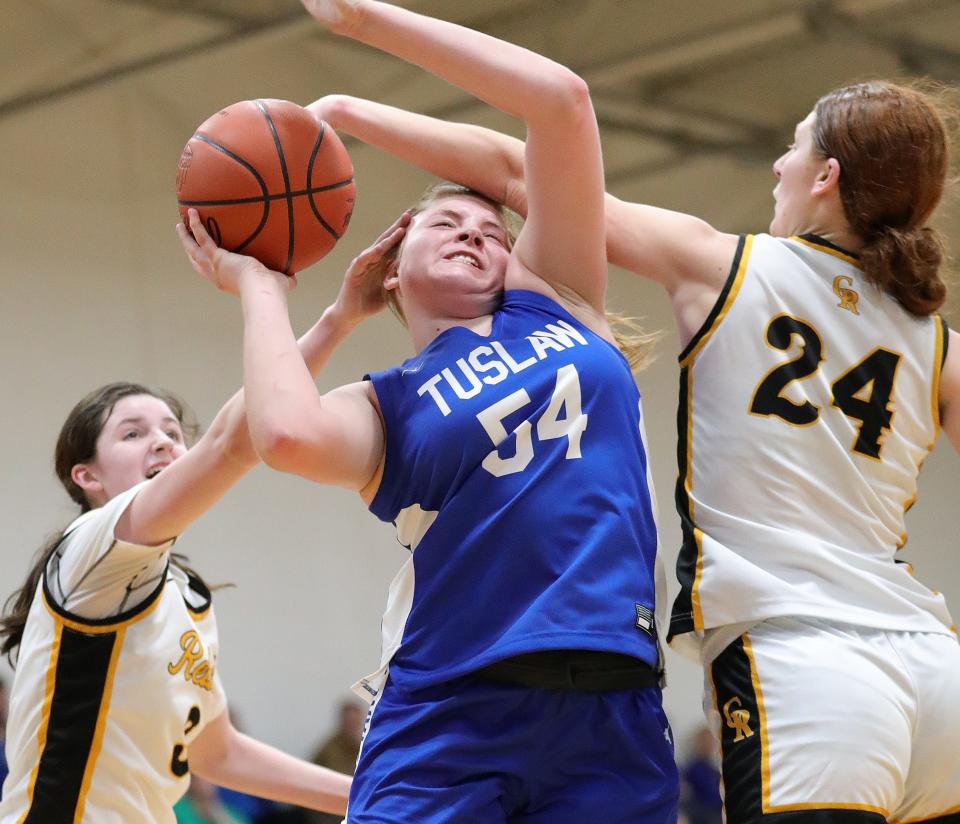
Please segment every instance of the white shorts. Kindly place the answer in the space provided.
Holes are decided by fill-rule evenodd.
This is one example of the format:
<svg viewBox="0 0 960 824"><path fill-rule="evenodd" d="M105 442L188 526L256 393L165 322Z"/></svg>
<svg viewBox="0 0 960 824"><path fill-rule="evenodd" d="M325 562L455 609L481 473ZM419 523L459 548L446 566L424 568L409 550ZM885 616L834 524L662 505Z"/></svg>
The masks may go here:
<svg viewBox="0 0 960 824"><path fill-rule="evenodd" d="M727 824L765 821L894 822L940 821L960 822L960 645L952 635L894 632L830 623L813 619L789 618L761 622L725 649L706 669L705 709L712 729L721 742L724 800Z"/></svg>

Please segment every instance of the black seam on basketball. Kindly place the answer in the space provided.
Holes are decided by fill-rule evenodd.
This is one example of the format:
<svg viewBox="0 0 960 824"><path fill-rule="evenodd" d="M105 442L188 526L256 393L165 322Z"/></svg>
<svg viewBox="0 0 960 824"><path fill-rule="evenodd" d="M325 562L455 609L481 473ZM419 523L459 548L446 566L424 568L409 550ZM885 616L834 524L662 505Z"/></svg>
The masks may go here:
<svg viewBox="0 0 960 824"><path fill-rule="evenodd" d="M322 191L350 183L353 179L352 177L344 181L314 190L312 186L312 174L316 158L325 135L326 123L320 120L320 132L308 162L307 175L307 190L309 195L309 203L314 214L320 224L336 241L340 239L340 236L327 221L325 221L314 201L313 196L314 191Z"/></svg>
<svg viewBox="0 0 960 824"><path fill-rule="evenodd" d="M286 262L282 270L286 275L289 271L294 253L294 213L289 176L282 145L275 125L264 101L255 99L254 103L264 116L270 129L280 164L284 182L284 195L287 200L288 226L288 253Z"/></svg>
<svg viewBox="0 0 960 824"><path fill-rule="evenodd" d="M271 194L241 198L214 200L190 200L178 199L178 205L189 206L230 205L236 205L260 202L266 200L276 200L290 197L294 198L307 195L307 196L353 184L354 178L347 179L323 186L293 191L289 193Z"/></svg>
<svg viewBox="0 0 960 824"><path fill-rule="evenodd" d="M255 239L266 224L268 218L270 206L270 198L268 188L264 180L255 167L234 152L199 132L194 135L194 139L200 140L216 150L221 152L242 165L254 176L263 193L262 198L253 198L250 202L263 201L264 208L260 223L253 232L240 244L231 250L235 252L240 252ZM219 205L214 201L205 203L199 202L180 201L181 205Z"/></svg>

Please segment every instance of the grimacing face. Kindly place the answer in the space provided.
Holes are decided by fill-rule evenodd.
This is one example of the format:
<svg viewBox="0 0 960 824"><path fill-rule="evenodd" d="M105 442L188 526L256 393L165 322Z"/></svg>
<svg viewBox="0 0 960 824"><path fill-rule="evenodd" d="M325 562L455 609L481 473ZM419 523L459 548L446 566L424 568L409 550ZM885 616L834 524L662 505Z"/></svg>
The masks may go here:
<svg viewBox="0 0 960 824"><path fill-rule="evenodd" d="M426 307L466 312L463 317L472 317L475 306L498 299L503 290L509 252L508 232L496 207L470 195L449 195L434 201L414 217L403 243L396 274L385 282L386 288L399 288L405 311L409 311L410 301Z"/></svg>
<svg viewBox="0 0 960 824"><path fill-rule="evenodd" d="M96 455L92 461L74 466L72 475L93 505L98 506L146 479L153 477L185 453L187 449L181 425L175 415L164 401L147 394L125 396L115 404L103 426L97 440Z"/></svg>

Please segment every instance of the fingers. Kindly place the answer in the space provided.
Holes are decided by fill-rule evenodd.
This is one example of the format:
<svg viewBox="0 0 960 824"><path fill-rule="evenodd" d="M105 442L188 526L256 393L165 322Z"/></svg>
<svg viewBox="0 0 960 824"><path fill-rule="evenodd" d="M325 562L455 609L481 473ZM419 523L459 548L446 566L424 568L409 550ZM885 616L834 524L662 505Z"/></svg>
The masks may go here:
<svg viewBox="0 0 960 824"><path fill-rule="evenodd" d="M398 227L406 228L409 224L412 218L412 212L408 209L401 214L394 223L383 232L381 234L375 242L375 245L389 236L393 234Z"/></svg>
<svg viewBox="0 0 960 824"><path fill-rule="evenodd" d="M190 208L188 211L188 219L190 229L199 246L203 247L212 246L216 246L206 229L196 209Z"/></svg>
<svg viewBox="0 0 960 824"><path fill-rule="evenodd" d="M407 210L389 227L381 234L373 244L357 256L353 263L366 265L380 258L401 241L405 234L411 219L411 211Z"/></svg>
<svg viewBox="0 0 960 824"><path fill-rule="evenodd" d="M199 273L206 275L209 269L209 262L206 256L200 248L192 235L182 223L176 224L176 232L183 248L195 270Z"/></svg>

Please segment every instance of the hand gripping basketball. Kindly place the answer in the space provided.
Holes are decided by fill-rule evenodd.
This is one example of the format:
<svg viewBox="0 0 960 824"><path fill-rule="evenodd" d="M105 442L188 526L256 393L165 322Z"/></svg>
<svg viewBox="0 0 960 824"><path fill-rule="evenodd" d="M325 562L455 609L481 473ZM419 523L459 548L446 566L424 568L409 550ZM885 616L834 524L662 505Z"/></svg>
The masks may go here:
<svg viewBox="0 0 960 824"><path fill-rule="evenodd" d="M217 246L255 257L270 269L288 274L301 271L327 254L347 229L356 199L352 163L334 130L305 109L288 101L266 99L242 101L225 108L202 123L182 151L175 183L181 217L186 222L188 209L194 208Z"/></svg>
<svg viewBox="0 0 960 824"><path fill-rule="evenodd" d="M254 272L269 276L270 272L261 262L252 257L228 251L218 247L205 228L196 210L191 208L188 212L187 220L188 224L178 223L176 229L181 243L195 270L219 289L237 295L240 291L240 280L245 272ZM283 283L288 291L296 286L296 276L281 277L280 273L275 273L275 277Z"/></svg>

